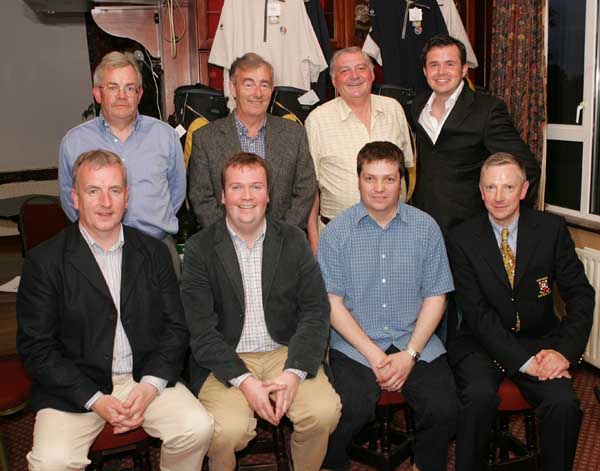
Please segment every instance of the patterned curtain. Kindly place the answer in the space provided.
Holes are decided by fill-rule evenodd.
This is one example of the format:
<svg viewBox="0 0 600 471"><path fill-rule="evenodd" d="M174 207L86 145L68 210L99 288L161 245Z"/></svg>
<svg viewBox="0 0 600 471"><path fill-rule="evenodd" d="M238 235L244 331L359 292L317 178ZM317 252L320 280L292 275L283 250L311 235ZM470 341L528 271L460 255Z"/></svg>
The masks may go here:
<svg viewBox="0 0 600 471"><path fill-rule="evenodd" d="M546 70L544 54L544 31L543 16L545 0L494 0L492 14L491 61L489 86L491 93L505 100L516 127L538 161L542 162L544 139L544 130L547 122L546 111Z"/></svg>

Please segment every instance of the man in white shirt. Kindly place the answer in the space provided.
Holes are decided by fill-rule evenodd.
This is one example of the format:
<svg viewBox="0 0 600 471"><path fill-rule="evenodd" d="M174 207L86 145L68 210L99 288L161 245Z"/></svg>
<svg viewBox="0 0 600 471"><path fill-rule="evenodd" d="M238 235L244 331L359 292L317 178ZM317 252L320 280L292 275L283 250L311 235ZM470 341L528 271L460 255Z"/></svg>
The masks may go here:
<svg viewBox="0 0 600 471"><path fill-rule="evenodd" d="M371 94L371 89L374 79L373 65L371 60L359 47L349 47L336 52L331 60L330 71L333 84L339 96L313 110L305 122L311 154L314 162L320 193L316 198L307 226L308 234L311 246L316 253L320 229L339 213L360 201L356 168L356 156L366 143L377 141L388 141L394 143L402 150L410 177L414 164L410 133L406 118L401 105L395 99Z"/></svg>
<svg viewBox="0 0 600 471"><path fill-rule="evenodd" d="M539 165L514 127L504 102L492 96L472 91L464 82L467 71L466 52L463 43L451 36L439 35L429 40L423 51L423 70L432 93L418 96L412 104L412 114L416 134L419 159L419 171L412 201L415 206L431 215L440 226L444 234L454 225L484 211L478 188L479 171L484 160L491 154L497 152L509 152L524 161L530 186L527 198L527 204L532 205L536 198L540 170Z"/></svg>
<svg viewBox="0 0 600 471"><path fill-rule="evenodd" d="M30 470L83 470L90 462L87 457L89 448L108 421L114 428L114 433L123 433L141 426L150 435L162 440L161 470L186 471L200 468L212 436L213 419L178 380L186 351L188 336L177 282L168 250L161 241L120 223L128 203L127 175L124 164L117 155L109 151L96 150L81 154L73 165L71 198L80 220L27 254L17 300L17 347L32 381L31 404L36 413L33 447L27 458Z"/></svg>

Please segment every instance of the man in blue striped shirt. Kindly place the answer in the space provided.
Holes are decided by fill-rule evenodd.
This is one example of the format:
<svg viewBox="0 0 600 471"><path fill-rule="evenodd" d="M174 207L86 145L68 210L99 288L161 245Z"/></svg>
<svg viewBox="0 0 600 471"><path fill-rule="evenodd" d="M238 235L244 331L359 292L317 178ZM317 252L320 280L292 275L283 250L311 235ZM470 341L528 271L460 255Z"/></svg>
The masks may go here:
<svg viewBox="0 0 600 471"><path fill-rule="evenodd" d="M444 346L434 332L444 314L446 293L454 289L443 239L439 228L432 218L421 211L400 202L400 184L405 171L402 151L391 142L371 142L359 151L357 166L361 202L349 208L328 224L320 239L318 255L331 305L331 322L333 329L330 344L330 361L334 376L334 386L342 401L342 414L338 427L330 438L324 468L336 471L348 470L348 449L353 437L374 415L375 406L382 390L401 391L414 412L416 427L415 466L422 471L446 470L447 445L455 430L457 403L453 378L446 359Z"/></svg>

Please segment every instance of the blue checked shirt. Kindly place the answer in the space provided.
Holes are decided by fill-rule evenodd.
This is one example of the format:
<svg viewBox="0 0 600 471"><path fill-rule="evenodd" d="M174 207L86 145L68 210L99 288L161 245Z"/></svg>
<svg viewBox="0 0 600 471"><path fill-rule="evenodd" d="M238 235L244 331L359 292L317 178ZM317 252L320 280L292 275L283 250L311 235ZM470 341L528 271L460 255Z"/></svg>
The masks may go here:
<svg viewBox="0 0 600 471"><path fill-rule="evenodd" d="M184 201L186 189L186 173L181 144L175 131L167 124L154 118L137 114L133 131L126 141L122 142L111 132L109 125L101 114L96 118L71 129L62 140L59 152L59 179L61 204L64 211L71 221L78 219L78 212L74 209L71 198L72 178L72 168L75 161L81 153L102 148L111 151L118 155L123 161L127 170L129 192L128 207L123 220L124 224L135 228L155 238L162 239L168 234L176 234L178 230L178 221L176 214Z"/></svg>
<svg viewBox="0 0 600 471"><path fill-rule="evenodd" d="M414 329L424 298L441 295L454 290L454 286L443 239L440 229L431 217L418 209L401 203L397 213L384 230L370 216L362 203L358 203L342 213L327 225L319 241L318 258L328 292L344 298L344 304L368 336L385 352L392 344L399 349L406 347ZM333 330L329 346L366 366L370 366L366 358ZM439 338L433 334L421 354L421 360L430 362L446 351Z"/></svg>
<svg viewBox="0 0 600 471"><path fill-rule="evenodd" d="M260 156L264 159L266 154L265 140L266 128L266 116L264 123L255 137L249 137L247 128L238 118L236 113L235 115L235 122L240 142L241 150L244 152L253 153Z"/></svg>

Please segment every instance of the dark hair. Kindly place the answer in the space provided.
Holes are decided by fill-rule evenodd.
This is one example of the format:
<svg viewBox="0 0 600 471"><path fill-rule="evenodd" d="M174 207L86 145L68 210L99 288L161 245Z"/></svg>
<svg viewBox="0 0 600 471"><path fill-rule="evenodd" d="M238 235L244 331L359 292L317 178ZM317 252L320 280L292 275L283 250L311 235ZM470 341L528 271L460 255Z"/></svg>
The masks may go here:
<svg viewBox="0 0 600 471"><path fill-rule="evenodd" d="M423 67L425 67L427 55L432 48L440 47L455 46L459 49L461 65L466 65L466 50L464 44L459 40L449 35L444 34L440 34L432 37L429 39L422 50L421 59Z"/></svg>
<svg viewBox="0 0 600 471"><path fill-rule="evenodd" d="M359 178L364 164L382 160L398 164L401 179L406 175L406 171L404 161L404 155L401 149L390 141L375 141L366 144L359 152L357 158L357 173Z"/></svg>
<svg viewBox="0 0 600 471"><path fill-rule="evenodd" d="M255 70L264 65L269 70L271 77L271 82L274 82L274 73L273 66L261 56L253 52L249 52L240 57L236 58L231 65L229 71L229 78L232 83L236 84L236 74L238 70Z"/></svg>
<svg viewBox="0 0 600 471"><path fill-rule="evenodd" d="M516 165L519 169L523 180L526 181L527 179L525 166L522 160L516 156L512 154L505 152L498 152L489 156L484 162L481 168L480 175L480 183L482 178L485 171L491 167L506 165Z"/></svg>
<svg viewBox="0 0 600 471"><path fill-rule="evenodd" d="M266 176L267 189L269 184L269 171L264 159L257 155L252 153L241 152L233 155L226 161L221 173L221 185L223 190L225 190L225 176L228 169L234 167L249 167L256 166L264 169Z"/></svg>

